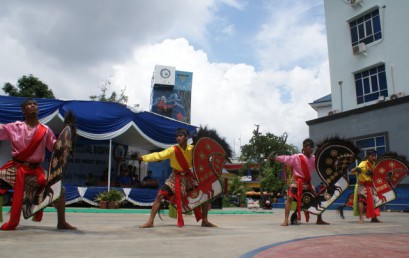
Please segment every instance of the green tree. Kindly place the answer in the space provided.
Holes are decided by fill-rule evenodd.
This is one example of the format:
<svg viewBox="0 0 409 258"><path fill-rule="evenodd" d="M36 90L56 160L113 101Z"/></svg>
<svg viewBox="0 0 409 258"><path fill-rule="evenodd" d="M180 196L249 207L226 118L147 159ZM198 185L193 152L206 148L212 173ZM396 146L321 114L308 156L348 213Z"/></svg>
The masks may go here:
<svg viewBox="0 0 409 258"><path fill-rule="evenodd" d="M239 176L234 176L233 178L228 181L228 189L229 195L224 196L223 201L223 206L228 207L232 206L231 200L228 196L234 195L236 196L239 202L239 204L241 204L245 203L246 196L245 194L248 189L245 186L244 182L242 182Z"/></svg>
<svg viewBox="0 0 409 258"><path fill-rule="evenodd" d="M247 165L255 163L259 165L260 169L259 173L261 189L270 193L280 191L285 183L280 176L281 165L267 160L267 157L273 152L278 152L278 154L283 154L288 155L298 153L298 148L292 145L285 144L284 141L286 137L282 136L277 136L271 133L266 133L265 135L259 131L258 124L253 132L253 135L248 144L242 146L240 160L247 163Z"/></svg>
<svg viewBox="0 0 409 258"><path fill-rule="evenodd" d="M104 83L101 88L102 93L98 96L95 95L89 96L90 99L94 101L114 102L125 104L128 102L128 96L125 95L126 87L122 90L119 96L117 94L114 90L108 98L107 95L108 87L112 84L108 81Z"/></svg>
<svg viewBox="0 0 409 258"><path fill-rule="evenodd" d="M241 181L239 176L234 176L232 180L229 181L229 185L228 188L230 193L236 195L238 195L245 194L246 190L244 183L244 182Z"/></svg>
<svg viewBox="0 0 409 258"><path fill-rule="evenodd" d="M266 161L263 165L262 170L262 176L260 181L260 185L263 190L269 193L277 192L278 191L282 192L281 191L283 187L286 182L281 178L281 171L282 167L281 164L275 163L270 161Z"/></svg>
<svg viewBox="0 0 409 258"><path fill-rule="evenodd" d="M11 96L20 97L26 97L45 98L49 98L56 99L51 89L49 89L47 85L31 74L28 76L24 75L23 77L18 80L17 87L8 82L4 84L3 88L2 88L5 93Z"/></svg>

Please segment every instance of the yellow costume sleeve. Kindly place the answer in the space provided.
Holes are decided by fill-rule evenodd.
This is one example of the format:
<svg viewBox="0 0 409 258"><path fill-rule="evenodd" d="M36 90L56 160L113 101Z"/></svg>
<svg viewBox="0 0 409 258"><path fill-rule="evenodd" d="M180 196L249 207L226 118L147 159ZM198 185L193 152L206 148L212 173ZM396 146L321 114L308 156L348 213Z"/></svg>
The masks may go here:
<svg viewBox="0 0 409 258"><path fill-rule="evenodd" d="M372 177L366 174L366 173L370 168L368 166L368 162L369 161L365 160L361 162L360 163L358 166L361 170L361 173L358 174L358 181L363 182L368 182L372 181Z"/></svg>
<svg viewBox="0 0 409 258"><path fill-rule="evenodd" d="M143 161L148 162L152 162L161 161L163 160L170 159L170 164L173 169L179 170L183 170L176 158L174 150L174 146L171 147L160 152L156 152L142 156ZM182 149L178 146L177 146L182 152L190 168L192 167L193 148L194 146L192 145L187 145L186 151Z"/></svg>

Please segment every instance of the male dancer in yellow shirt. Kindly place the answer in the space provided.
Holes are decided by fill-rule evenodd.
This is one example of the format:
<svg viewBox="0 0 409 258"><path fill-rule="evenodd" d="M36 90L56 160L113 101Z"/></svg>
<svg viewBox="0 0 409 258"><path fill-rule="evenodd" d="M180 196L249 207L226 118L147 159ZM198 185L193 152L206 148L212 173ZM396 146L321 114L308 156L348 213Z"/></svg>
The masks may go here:
<svg viewBox="0 0 409 258"><path fill-rule="evenodd" d="M358 175L357 189L354 192L354 208L355 210L356 201L358 202L359 218L359 223L362 224L364 223L363 215L364 209L365 204L366 206L366 217L371 218L371 222L382 222L376 217L380 215L380 209L374 207L374 197L376 193L372 182L372 178L374 170L376 158L376 150L367 150L365 159L355 168L350 172Z"/></svg>
<svg viewBox="0 0 409 258"><path fill-rule="evenodd" d="M140 226L140 228L145 228L154 227L154 219L160 207L161 202L164 198L169 201L172 200L174 204L176 201L178 212L178 220L177 225L180 227L184 225L181 209L181 196L185 196L188 192L197 186L197 182L191 170L192 165L193 147L195 146L187 144L189 133L186 129L177 129L176 138L178 145L173 146L160 152L157 152L141 156L138 158L140 161L153 162L169 159L173 171L159 191L152 206L150 217L146 223ZM203 219L201 226L206 227L214 227L216 226L208 221L208 211L211 205L210 203L205 203L201 208L201 215L199 210L195 209L195 213L197 220Z"/></svg>

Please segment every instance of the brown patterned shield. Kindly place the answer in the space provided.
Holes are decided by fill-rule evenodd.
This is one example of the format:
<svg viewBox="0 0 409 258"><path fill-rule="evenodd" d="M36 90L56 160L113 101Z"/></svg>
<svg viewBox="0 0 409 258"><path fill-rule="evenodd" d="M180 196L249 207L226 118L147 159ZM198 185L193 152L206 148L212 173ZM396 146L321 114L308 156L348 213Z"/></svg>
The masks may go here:
<svg viewBox="0 0 409 258"><path fill-rule="evenodd" d="M61 132L54 146L49 165L49 168L47 172L47 184L45 189L40 189L35 200L30 200L26 195L23 201L24 204L22 208L23 211L23 215L25 219L29 218L38 212L46 207L60 197L62 186L61 182L63 169L64 169L67 163L72 144L71 135L71 130L69 126L66 126Z"/></svg>

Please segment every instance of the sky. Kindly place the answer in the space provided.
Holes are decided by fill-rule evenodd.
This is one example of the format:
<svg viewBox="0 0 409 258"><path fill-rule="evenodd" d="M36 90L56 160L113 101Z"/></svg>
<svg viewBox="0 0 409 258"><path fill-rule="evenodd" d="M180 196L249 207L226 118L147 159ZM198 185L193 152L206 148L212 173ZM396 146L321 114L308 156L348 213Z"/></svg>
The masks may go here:
<svg viewBox="0 0 409 258"><path fill-rule="evenodd" d="M193 72L191 124L215 129L231 146L237 155L241 146L248 143L257 124L261 133L288 134L287 142L300 148L303 140L309 136L306 121L317 118L317 112L308 104L330 93L329 70L323 0L202 0L198 1L180 0L117 0L44 0L40 1L22 0L1 0L0 19L0 84L2 88L6 82L16 85L19 78L31 74L47 84L57 98L65 100L90 100L89 96L101 94L101 87L109 81L108 95L113 91L119 93L125 88L129 106L139 105L140 110L149 111L152 75L155 65L175 66L176 70Z"/></svg>

